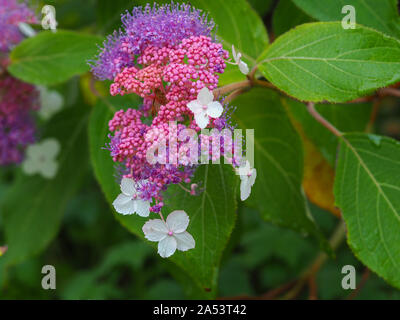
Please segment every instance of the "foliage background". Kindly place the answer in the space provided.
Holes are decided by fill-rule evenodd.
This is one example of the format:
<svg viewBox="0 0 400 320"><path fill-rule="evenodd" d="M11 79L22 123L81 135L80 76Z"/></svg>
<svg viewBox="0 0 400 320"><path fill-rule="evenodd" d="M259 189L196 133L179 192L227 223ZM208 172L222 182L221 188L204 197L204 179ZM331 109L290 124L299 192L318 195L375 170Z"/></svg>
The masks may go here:
<svg viewBox="0 0 400 320"><path fill-rule="evenodd" d="M158 257L152 247L141 241L124 229L114 217L94 177L94 172L87 155L81 154L80 180L72 187L75 195L68 199L62 212L57 213L62 217L57 235L44 251L6 268L0 268L0 299L180 299L204 297L189 286L174 264ZM264 297L271 290L297 278L321 250L314 240L293 231L275 226L262 220L258 211L240 204L238 211L238 220L223 256L218 283L218 297ZM380 278L367 270L354 256L344 243L336 253L336 258L326 262L315 278L316 291L319 299L400 299L400 291L388 285ZM119 13L144 1L68 0L46 1L56 7L59 27L68 30L77 30L95 34L107 34L119 25ZM295 25L315 20L288 0L248 0L253 7L263 19L271 37L280 35ZM93 107L94 95L90 92L88 75L74 77L68 81L52 87L64 95L67 110L78 106L83 116L87 115ZM400 111L398 99L386 98L382 103L380 116L376 125L376 132L400 139ZM341 267L348 264L353 265L357 268L357 281L363 283L361 290L355 294L341 289ZM327 238L333 231L338 220L332 213L310 204L311 211ZM47 292L41 288L41 267L46 264L55 265L57 272L57 290ZM22 179L20 172L10 169L0 171L0 202L5 200L6 193L18 179ZM5 243L5 233L2 227L4 218L0 213L0 244ZM78 139L77 144L87 145L87 136L85 131ZM297 298L310 298L305 290ZM40 8L43 3L36 0L33 4Z"/></svg>

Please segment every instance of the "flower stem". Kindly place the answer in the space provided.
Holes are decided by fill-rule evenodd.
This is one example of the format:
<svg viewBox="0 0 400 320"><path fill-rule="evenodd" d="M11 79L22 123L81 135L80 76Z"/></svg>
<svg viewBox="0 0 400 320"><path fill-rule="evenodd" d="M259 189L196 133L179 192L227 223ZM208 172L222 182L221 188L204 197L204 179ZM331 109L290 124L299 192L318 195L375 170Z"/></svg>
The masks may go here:
<svg viewBox="0 0 400 320"><path fill-rule="evenodd" d="M237 82L233 83L214 90L213 92L215 97L217 98L221 96L225 95L231 92L239 89L250 88L251 86L251 81L249 80L243 80L245 81Z"/></svg>
<svg viewBox="0 0 400 320"><path fill-rule="evenodd" d="M318 112L315 108L315 104L312 102L308 102L307 105L307 109L310 114L320 123L330 131L336 136L338 137L342 137L342 133L328 121L321 115Z"/></svg>
<svg viewBox="0 0 400 320"><path fill-rule="evenodd" d="M381 89L380 89L379 93L385 95L397 97L400 97L400 91L399 89L391 88L383 88Z"/></svg>
<svg viewBox="0 0 400 320"><path fill-rule="evenodd" d="M303 271L297 283L283 298L285 300L294 299L302 290L304 286L308 281L310 277L315 276L315 275L326 261L327 261L328 257L325 252L321 252L315 259L307 269ZM333 250L338 249L345 239L346 235L346 228L344 220L340 220L340 221L329 241L329 243Z"/></svg>

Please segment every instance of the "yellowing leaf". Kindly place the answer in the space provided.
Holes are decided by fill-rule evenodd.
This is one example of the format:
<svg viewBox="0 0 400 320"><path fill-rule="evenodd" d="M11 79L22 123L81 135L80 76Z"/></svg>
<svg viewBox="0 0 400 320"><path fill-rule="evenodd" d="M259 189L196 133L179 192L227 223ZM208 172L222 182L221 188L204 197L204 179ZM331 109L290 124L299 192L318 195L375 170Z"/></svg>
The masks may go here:
<svg viewBox="0 0 400 320"><path fill-rule="evenodd" d="M329 211L338 217L342 217L340 211L335 205L335 201L333 191L335 173L332 167L313 143L305 135L302 125L291 115L291 121L301 137L303 143L304 153L304 172L302 184L307 197L312 203L325 210ZM287 105L283 101L283 105L287 108Z"/></svg>
<svg viewBox="0 0 400 320"><path fill-rule="evenodd" d="M334 178L334 171L330 164L325 159L315 146L303 135L303 141L305 152L303 187L308 199L314 204L325 210L332 212L335 216L340 217L341 215L340 211L334 204L334 196L333 192Z"/></svg>

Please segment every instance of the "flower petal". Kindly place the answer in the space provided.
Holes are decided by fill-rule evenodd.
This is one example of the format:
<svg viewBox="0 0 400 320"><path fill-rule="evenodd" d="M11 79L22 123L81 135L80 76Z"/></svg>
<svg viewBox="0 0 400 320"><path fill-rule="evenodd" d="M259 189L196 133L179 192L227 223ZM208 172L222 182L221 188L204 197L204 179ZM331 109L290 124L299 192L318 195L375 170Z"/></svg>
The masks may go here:
<svg viewBox="0 0 400 320"><path fill-rule="evenodd" d="M126 215L135 213L134 212L134 202L131 197L128 196L124 194L121 194L114 200L113 205L115 209L118 213Z"/></svg>
<svg viewBox="0 0 400 320"><path fill-rule="evenodd" d="M33 160L39 159L42 154L41 147L39 144L34 144L36 145L30 145L26 150L26 157L30 159L35 159Z"/></svg>
<svg viewBox="0 0 400 320"><path fill-rule="evenodd" d="M48 179L51 179L55 177L57 173L58 169L58 163L55 161L47 161L43 163L42 162L40 171L42 175L42 176Z"/></svg>
<svg viewBox="0 0 400 320"><path fill-rule="evenodd" d="M244 177L247 177L249 172L250 172L250 164L248 160L247 159L245 165L243 165L238 169L239 175L242 177L240 178Z"/></svg>
<svg viewBox="0 0 400 320"><path fill-rule="evenodd" d="M137 193L136 192L135 183L133 179L127 178L123 178L121 181L121 189L122 193L128 196L132 196Z"/></svg>
<svg viewBox="0 0 400 320"><path fill-rule="evenodd" d="M245 62L241 61L240 62L238 65L240 70L244 75L248 75L250 70L249 69L248 65Z"/></svg>
<svg viewBox="0 0 400 320"><path fill-rule="evenodd" d="M175 238L171 236L168 236L159 242L158 247L158 252L161 257L166 258L167 258L173 255L177 248L177 242Z"/></svg>
<svg viewBox="0 0 400 320"><path fill-rule="evenodd" d="M249 177L249 182L251 186L253 186L255 182L257 176L257 172L255 168L252 169L252 174L250 178Z"/></svg>
<svg viewBox="0 0 400 320"><path fill-rule="evenodd" d="M63 107L64 101L63 96L61 95L56 91L50 91L45 87L41 86L37 86L40 92L40 98L41 106L39 111L38 112L41 118L45 120L49 119Z"/></svg>
<svg viewBox="0 0 400 320"><path fill-rule="evenodd" d="M28 37L32 37L36 35L36 31L28 24L23 22L20 22L18 25L18 27L20 31L24 36Z"/></svg>
<svg viewBox="0 0 400 320"><path fill-rule="evenodd" d="M143 233L145 234L145 238L149 240L149 241L153 241L155 242L160 241L167 237L169 231L167 227L163 221L159 219L154 219L147 221L142 228Z"/></svg>
<svg viewBox="0 0 400 320"><path fill-rule="evenodd" d="M46 157L47 158L52 159L56 157L60 151L61 147L59 142L56 139L50 138L45 140L41 143L41 149L42 155L45 155Z"/></svg>
<svg viewBox="0 0 400 320"><path fill-rule="evenodd" d="M196 114L202 111L203 110L201 105L196 101L192 101L188 103L187 106L194 114Z"/></svg>
<svg viewBox="0 0 400 320"><path fill-rule="evenodd" d="M191 234L186 231L185 232L176 234L174 234L174 236L177 242L177 249L181 251L186 251L195 247L195 241Z"/></svg>
<svg viewBox="0 0 400 320"><path fill-rule="evenodd" d="M195 115L195 120L198 127L202 129L206 128L210 121L208 116L205 112L201 112L196 114Z"/></svg>
<svg viewBox="0 0 400 320"><path fill-rule="evenodd" d="M22 163L22 169L24 173L28 175L32 175L37 172L38 172L41 166L39 162L29 158Z"/></svg>
<svg viewBox="0 0 400 320"><path fill-rule="evenodd" d="M218 118L222 115L223 109L223 108L220 102L216 101L213 102L209 104L208 105L207 113L210 117L214 118Z"/></svg>
<svg viewBox="0 0 400 320"><path fill-rule="evenodd" d="M244 201L250 196L251 190L251 186L249 182L249 180L248 178L241 181L240 188L241 200Z"/></svg>
<svg viewBox="0 0 400 320"><path fill-rule="evenodd" d="M233 44L232 47L232 55L236 63L237 61L236 62L237 58L236 60L237 55L236 57L236 52Z"/></svg>
<svg viewBox="0 0 400 320"><path fill-rule="evenodd" d="M175 233L180 233L184 232L187 228L189 224L189 217L184 210L176 210L169 214L166 220L167 226L168 224L169 229Z"/></svg>
<svg viewBox="0 0 400 320"><path fill-rule="evenodd" d="M197 100L200 105L207 105L213 101L214 100L214 96L212 92L206 87L202 88L204 89L201 89L199 93L198 92Z"/></svg>
<svg viewBox="0 0 400 320"><path fill-rule="evenodd" d="M144 217L148 217L150 213L150 203L149 201L139 200L134 200L135 206L135 211L139 216Z"/></svg>

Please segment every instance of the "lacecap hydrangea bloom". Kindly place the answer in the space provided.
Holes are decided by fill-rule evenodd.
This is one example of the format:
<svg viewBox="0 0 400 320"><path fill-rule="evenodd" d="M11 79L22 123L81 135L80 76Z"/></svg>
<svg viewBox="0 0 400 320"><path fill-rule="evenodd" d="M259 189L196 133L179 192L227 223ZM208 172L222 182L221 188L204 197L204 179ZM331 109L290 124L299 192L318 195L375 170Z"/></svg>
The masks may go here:
<svg viewBox="0 0 400 320"><path fill-rule="evenodd" d="M107 38L99 52L96 60L90 62L94 75L101 80L109 79L113 81L110 87L111 95L135 94L143 98L143 105L138 109L119 110L109 122L110 142L107 147L121 174L121 193L114 202L115 210L122 214L138 214L143 217L153 212L159 214L161 218L146 224L143 230L150 241L159 241L159 252L162 257L169 257L176 249L184 251L194 248L194 239L185 231L189 223L189 218L184 211L179 211L179 218L186 223L184 228L175 228L170 224L177 219L171 217L164 220L161 210L164 205L164 193L170 184L191 184L190 189L182 187L192 194L196 194L197 184L192 183L193 175L199 164L194 160L205 153L215 159L215 150L220 157L232 152L234 147L225 147L229 141L229 136L220 135L217 147L208 142L213 136L201 134L199 143L192 141L190 135L206 128L218 133L224 130L233 131L230 116L232 108L221 100L216 100L212 91L218 87L219 75L223 73L229 60L229 52L225 50L214 34L215 24L207 15L189 5L172 3L168 5L157 5L134 8L132 12L126 12L122 17L123 29L115 32ZM242 162L241 155L229 161L237 168ZM149 154L153 154L154 146L157 151L156 161L149 160ZM185 232L185 241L189 239L189 243L184 244L180 242L181 232ZM169 138L180 137L175 141Z"/></svg>
<svg viewBox="0 0 400 320"><path fill-rule="evenodd" d="M31 23L35 23L36 19L33 12L24 3L20 3L15 0L0 0L0 103L0 165L7 165L19 163L23 160L25 147L35 141L35 127L31 112L38 109L38 93L32 85L24 83L14 78L6 72L6 68L9 62L8 54L10 49L23 39L23 35L18 28L19 23L24 22Z"/></svg>

